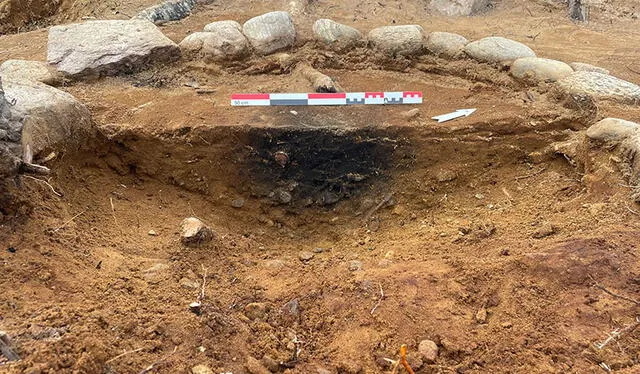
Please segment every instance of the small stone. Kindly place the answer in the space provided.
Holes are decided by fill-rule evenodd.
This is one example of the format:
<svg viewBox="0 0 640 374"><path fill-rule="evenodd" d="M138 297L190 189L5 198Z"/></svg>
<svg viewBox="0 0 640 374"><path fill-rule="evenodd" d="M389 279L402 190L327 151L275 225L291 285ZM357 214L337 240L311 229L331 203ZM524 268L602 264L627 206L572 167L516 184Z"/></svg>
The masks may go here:
<svg viewBox="0 0 640 374"><path fill-rule="evenodd" d="M448 182L455 180L457 178L457 174L452 170L441 170L436 173L436 180L441 183Z"/></svg>
<svg viewBox="0 0 640 374"><path fill-rule="evenodd" d="M314 258L314 253L307 251L301 251L298 256L299 258L302 262L307 262Z"/></svg>
<svg viewBox="0 0 640 374"><path fill-rule="evenodd" d="M506 62L510 62L525 57L536 57L535 52L525 45L516 41L501 37L487 37L467 44L463 51L472 58L481 62L495 63Z"/></svg>
<svg viewBox="0 0 640 374"><path fill-rule="evenodd" d="M288 12L281 11L275 11L252 18L243 24L243 33L257 52L261 54L270 54L282 49L292 46L295 42L296 34L292 19Z"/></svg>
<svg viewBox="0 0 640 374"><path fill-rule="evenodd" d="M422 355L422 359L427 363L430 364L435 362L438 356L439 349L436 343L430 340L424 340L419 343L418 348L418 352Z"/></svg>
<svg viewBox="0 0 640 374"><path fill-rule="evenodd" d="M149 236L155 236L159 235L153 230L150 230L148 233Z"/></svg>
<svg viewBox="0 0 640 374"><path fill-rule="evenodd" d="M279 270L283 269L286 265L284 261L280 260L269 260L265 262L265 267L272 270Z"/></svg>
<svg viewBox="0 0 640 374"><path fill-rule="evenodd" d="M188 16L193 8L199 1L194 0L166 0L143 10L137 14L136 18L141 19L145 19L158 25L171 21L176 21Z"/></svg>
<svg viewBox="0 0 640 374"><path fill-rule="evenodd" d="M197 290L201 287L200 286L199 282L185 277L180 279L179 284L182 288L190 290Z"/></svg>
<svg viewBox="0 0 640 374"><path fill-rule="evenodd" d="M283 204L287 204L291 202L292 200L292 195L287 191L283 189L279 188L270 193L269 195L276 203Z"/></svg>
<svg viewBox="0 0 640 374"><path fill-rule="evenodd" d="M270 371L266 368L263 365L260 361L250 356L248 356L245 363L245 367L249 374L270 374Z"/></svg>
<svg viewBox="0 0 640 374"><path fill-rule="evenodd" d="M591 71L576 71L556 83L558 87L566 93L572 95L586 95L597 99L612 100L618 102L632 104L636 104L640 103L640 86L635 84L609 75Z"/></svg>
<svg viewBox="0 0 640 374"><path fill-rule="evenodd" d="M267 304L263 303L256 302L254 303L250 303L245 306L244 311L245 316L251 320L262 319L265 317L268 312L269 308Z"/></svg>
<svg viewBox="0 0 640 374"><path fill-rule="evenodd" d="M415 108L408 111L401 113L401 116L406 119L412 119L418 117L420 114L420 110L419 108Z"/></svg>
<svg viewBox="0 0 640 374"><path fill-rule="evenodd" d="M193 302L189 304L189 307L190 311L198 315L202 314L201 313L201 303L199 302Z"/></svg>
<svg viewBox="0 0 640 374"><path fill-rule="evenodd" d="M399 26L385 26L374 29L369 32L368 37L375 48L391 56L400 55L407 56L421 54L424 48L423 42L424 40L424 31L422 27L418 25L401 25Z"/></svg>
<svg viewBox="0 0 640 374"><path fill-rule="evenodd" d="M7 60L0 65L0 76L3 80L26 81L33 81L55 86L61 83L62 79L62 75L54 68L50 65L44 62L39 61L21 60Z"/></svg>
<svg viewBox="0 0 640 374"><path fill-rule="evenodd" d="M212 61L235 60L249 55L249 43L245 36L241 33L241 27L236 21L220 21L207 25L205 32L196 32L189 35L182 40L179 45L184 56L201 58L207 61Z"/></svg>
<svg viewBox="0 0 640 374"><path fill-rule="evenodd" d="M603 74L610 74L609 70L589 64L585 63L577 62L573 62L568 64L576 71L586 71L597 72Z"/></svg>
<svg viewBox="0 0 640 374"><path fill-rule="evenodd" d="M363 268L363 264L361 261L357 260L353 260L349 262L349 270L353 272L357 271L361 271Z"/></svg>
<svg viewBox="0 0 640 374"><path fill-rule="evenodd" d="M476 322L478 322L480 324L485 324L487 320L487 316L488 316L486 308L482 307L477 312L475 316Z"/></svg>
<svg viewBox="0 0 640 374"><path fill-rule="evenodd" d="M143 271L143 276L147 282L152 284L156 284L168 278L170 274L168 274L170 267L168 264L162 263L158 263Z"/></svg>
<svg viewBox="0 0 640 374"><path fill-rule="evenodd" d="M214 374L214 372L208 367L204 365L198 365L191 368L191 373L194 374Z"/></svg>
<svg viewBox="0 0 640 374"><path fill-rule="evenodd" d="M533 238L537 239L541 239L552 235L556 233L557 230L555 226L551 224L544 224L542 227L535 231L532 235Z"/></svg>
<svg viewBox="0 0 640 374"><path fill-rule="evenodd" d="M265 354L262 358L261 361L262 365L264 365L267 369L273 373L276 373L280 371L280 366L278 362L270 356Z"/></svg>
<svg viewBox="0 0 640 374"><path fill-rule="evenodd" d="M361 32L352 27L338 23L329 19L318 19L313 26L313 31L317 40L334 48L340 48L338 49L349 47L356 45L363 40L363 36Z"/></svg>
<svg viewBox="0 0 640 374"><path fill-rule="evenodd" d="M550 59L534 57L526 57L515 60L511 66L510 70L510 74L514 77L523 81L535 83L542 82L555 82L571 74L574 70L566 63L559 61Z"/></svg>
<svg viewBox="0 0 640 374"><path fill-rule="evenodd" d="M198 244L212 240L214 235L212 230L196 217L190 217L183 220L181 224L181 239L183 243L189 245L194 244Z"/></svg>
<svg viewBox="0 0 640 374"><path fill-rule="evenodd" d="M324 368L320 367L319 366L316 370L316 373L319 374L332 374L332 372Z"/></svg>
<svg viewBox="0 0 640 374"><path fill-rule="evenodd" d="M589 127L586 132L587 137L594 140L603 141L610 141L619 142L639 132L640 124L616 118L606 118Z"/></svg>
<svg viewBox="0 0 640 374"><path fill-rule="evenodd" d="M319 254L319 253L323 253L325 250L326 249L319 247L317 247L313 249L313 252Z"/></svg>
<svg viewBox="0 0 640 374"><path fill-rule="evenodd" d="M293 299L282 306L281 311L282 316L285 321L290 323L294 323L299 321L300 315L300 305L298 299Z"/></svg>
<svg viewBox="0 0 640 374"><path fill-rule="evenodd" d="M510 322L503 322L501 325L502 328L508 329L512 327L514 325Z"/></svg>
<svg viewBox="0 0 640 374"><path fill-rule="evenodd" d="M464 37L455 33L441 32L433 32L428 35L425 44L426 49L433 54L440 57L451 58L455 58L459 56L469 41Z"/></svg>
<svg viewBox="0 0 640 374"><path fill-rule="evenodd" d="M474 197L479 200L480 200L484 199L484 195L480 193L476 194L475 193Z"/></svg>
<svg viewBox="0 0 640 374"><path fill-rule="evenodd" d="M245 204L245 200L241 198L237 198L239 199L235 199L231 202L231 206L238 209L242 208Z"/></svg>

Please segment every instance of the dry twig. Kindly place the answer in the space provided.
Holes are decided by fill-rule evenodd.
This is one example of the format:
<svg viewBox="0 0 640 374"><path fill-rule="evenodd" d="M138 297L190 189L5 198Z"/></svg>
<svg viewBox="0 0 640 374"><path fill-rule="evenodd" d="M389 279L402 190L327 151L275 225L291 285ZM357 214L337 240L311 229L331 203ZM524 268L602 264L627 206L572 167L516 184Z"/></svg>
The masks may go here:
<svg viewBox="0 0 640 374"><path fill-rule="evenodd" d="M202 265L203 273L203 278L201 290L200 294L198 298L198 302L202 302L204 300L205 296L205 291L207 272L207 268L204 267L204 265Z"/></svg>
<svg viewBox="0 0 640 374"><path fill-rule="evenodd" d="M87 211L85 210L75 215L70 219L57 228L53 230L54 233L57 232L68 225L68 224L72 222L81 215L85 213Z"/></svg>
<svg viewBox="0 0 640 374"><path fill-rule="evenodd" d="M612 331L607 338L603 341L599 343L594 343L594 346L599 349L602 349L612 341L617 341L624 335L632 332L640 326L640 318L636 316L635 322L620 329L618 328ZM595 287L612 296L619 299L627 301L636 305L640 305L640 302L630 297L616 293L597 283L593 277L590 275L588 277L594 281L594 287Z"/></svg>
<svg viewBox="0 0 640 374"><path fill-rule="evenodd" d="M173 351L164 357L157 361L156 361L138 373L141 374L146 374L150 372L155 369L155 367L163 363L167 360L176 352L178 347L176 346Z"/></svg>
<svg viewBox="0 0 640 374"><path fill-rule="evenodd" d="M377 308L378 308L385 296L383 291L381 283L379 283L380 293L380 297L375 305L370 312L371 315L374 315L373 314Z"/></svg>
<svg viewBox="0 0 640 374"><path fill-rule="evenodd" d="M43 183L49 187L56 196L60 197L64 196L62 194L58 193L50 183L44 180L27 175L22 175L23 177L31 179Z"/></svg>

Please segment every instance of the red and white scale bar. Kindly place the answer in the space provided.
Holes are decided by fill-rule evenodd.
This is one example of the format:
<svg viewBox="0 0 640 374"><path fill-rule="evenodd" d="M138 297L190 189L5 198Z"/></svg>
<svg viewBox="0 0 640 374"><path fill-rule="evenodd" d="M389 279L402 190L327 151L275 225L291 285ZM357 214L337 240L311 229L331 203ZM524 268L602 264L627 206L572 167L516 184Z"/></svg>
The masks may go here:
<svg viewBox="0 0 640 374"><path fill-rule="evenodd" d="M342 93L289 93L253 94L233 94L231 98L231 106L276 106L280 105L301 106L326 106L363 104L368 105L401 104L421 104L423 100L422 92L414 91L403 91L399 92L364 92Z"/></svg>

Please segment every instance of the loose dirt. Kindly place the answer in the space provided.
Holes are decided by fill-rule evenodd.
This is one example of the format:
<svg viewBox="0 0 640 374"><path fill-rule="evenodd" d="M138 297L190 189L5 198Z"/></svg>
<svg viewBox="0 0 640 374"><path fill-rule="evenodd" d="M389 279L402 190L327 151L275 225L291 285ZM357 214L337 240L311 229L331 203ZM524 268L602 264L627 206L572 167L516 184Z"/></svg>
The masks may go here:
<svg viewBox="0 0 640 374"><path fill-rule="evenodd" d="M640 121L640 109L609 103L582 105L559 98L551 86L527 87L515 82L503 71L468 61L451 62L425 57L419 61L389 60L363 48L341 55L300 44L291 56L308 61L348 90L422 90L426 96L418 117L408 119L403 113L414 106L371 106L332 108L233 108L227 100L232 92L308 92L309 82L260 58L228 66L183 61L132 75L70 85L64 88L89 107L102 134L83 149L67 149L47 164L53 171L47 184L23 177L16 180L21 202L3 205L0 235L0 330L9 332L23 361L0 365L0 373L139 373L154 363L153 373L185 373L200 363L219 373L247 373L246 362L269 355L287 373L388 373L402 343L409 347L409 363L420 373L601 373L605 366L619 373L638 373L639 333L629 332L600 350L593 345L635 321L638 305L603 292L594 285L640 300L640 267L636 258L640 212L607 150L586 144L570 157L548 151L550 143L566 140L605 115ZM525 42L544 57L598 64L622 78L637 82L640 53L633 42L639 39L636 2L608 2L592 12L589 25L570 24L561 7L552 2L502 1L486 14L466 19L449 19L427 15L422 1L312 2L297 26L303 40L310 38L310 24L317 18L328 17L366 30L384 24L420 23L426 30L459 32L471 39L496 34ZM212 21L223 19L245 20L254 15L283 7L284 1L238 1L207 4L185 20L163 26L163 31L176 41ZM38 30L0 37L0 59L17 58L45 59L46 31ZM186 247L179 240L179 222L194 215L215 229L216 239L200 246ZM472 116L439 125L428 118L467 106L479 109ZM424 338L435 341L440 351L435 363L422 362L415 351ZM201 313L195 314L188 307L202 292L206 280ZM106 5L88 2L84 15L99 11ZM143 9L149 2L135 1L126 7ZM279 201L282 191L291 194L291 203Z"/></svg>

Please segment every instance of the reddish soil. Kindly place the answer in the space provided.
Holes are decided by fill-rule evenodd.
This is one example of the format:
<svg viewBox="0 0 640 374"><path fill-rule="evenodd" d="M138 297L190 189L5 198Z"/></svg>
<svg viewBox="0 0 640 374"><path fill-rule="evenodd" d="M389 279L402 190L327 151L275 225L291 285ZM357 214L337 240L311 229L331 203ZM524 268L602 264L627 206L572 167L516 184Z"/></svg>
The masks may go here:
<svg viewBox="0 0 640 374"><path fill-rule="evenodd" d="M598 119L611 116L640 121L640 108L608 103L582 107L558 97L552 87L524 87L493 67L468 61L450 62L426 57L418 61L389 61L363 48L341 55L320 51L307 42L311 21L326 16L366 30L384 24L420 23L427 31L457 31L471 39L496 34L523 41L544 57L595 63L630 81L640 81L640 51L633 42L640 39L635 2L608 2L592 12L591 24L573 25L555 2L502 1L487 14L467 19L447 19L426 14L422 1L313 2L299 22L301 45L290 53L335 78L345 90L423 90L426 96L417 119L402 116L411 106L327 108L233 108L227 100L233 91L309 91L305 79L278 69L255 75L251 70L270 65L267 57L223 67L183 61L132 75L64 87L91 109L101 134L80 150L68 149L46 165L54 170L48 181L58 194L41 182L21 177L18 188L22 203L6 207L0 226L0 329L10 334L22 361L0 364L2 373L139 373L155 362L152 373L185 373L200 363L219 373L247 373L247 361L270 356L288 373L388 373L402 343L409 347L409 362L417 373L601 373L605 366L618 373L639 373L640 335L632 330L602 349L594 347L613 331L634 324L639 305L595 288L596 282L615 293L640 300L640 265L637 259L640 207L632 202L610 151L586 143L570 161L546 149L550 143L566 140ZM162 27L175 41L219 18L243 20L265 11L281 8L283 2L247 0L206 5L185 20ZM46 30L0 36L0 58L46 58ZM214 241L191 248L179 241L179 223L188 216L197 216L217 232ZM479 109L472 116L440 125L428 118L466 106ZM421 362L416 350L421 339L434 340L440 349L435 363ZM279 205L268 194L275 189L292 189L293 202ZM194 314L187 305L199 298L205 278L202 313ZM291 161L284 169L273 160L275 151L285 151ZM341 199L332 205L315 204L328 191ZM266 309L255 318L246 308L252 302ZM300 251L317 251L309 262L299 260ZM131 9L143 8L149 2L130 2ZM241 209L231 206L237 198L245 201ZM486 321L478 321L477 312L487 312ZM349 174L368 177L355 183Z"/></svg>

